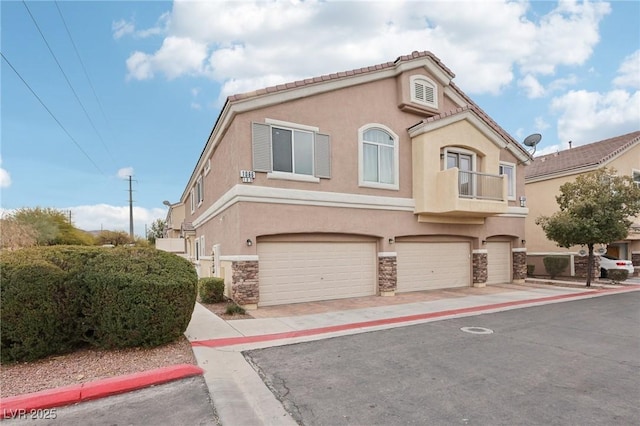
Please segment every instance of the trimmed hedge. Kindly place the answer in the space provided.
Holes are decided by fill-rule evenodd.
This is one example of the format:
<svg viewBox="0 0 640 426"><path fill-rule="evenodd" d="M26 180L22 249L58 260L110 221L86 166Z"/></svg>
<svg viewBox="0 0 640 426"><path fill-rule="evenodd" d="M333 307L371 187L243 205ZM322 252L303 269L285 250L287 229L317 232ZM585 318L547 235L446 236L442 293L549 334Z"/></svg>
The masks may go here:
<svg viewBox="0 0 640 426"><path fill-rule="evenodd" d="M175 255L150 248L127 247L112 248L54 246L0 253L2 309L0 313L1 339L1 361L31 360L58 353L62 353L87 344L103 348L117 348L135 346L155 346L175 340L185 331L191 316L197 295L197 273L188 261Z"/></svg>
<svg viewBox="0 0 640 426"><path fill-rule="evenodd" d="M607 271L607 277L611 279L614 282L621 282L627 280L629 273L627 270L621 269L611 269Z"/></svg>
<svg viewBox="0 0 640 426"><path fill-rule="evenodd" d="M200 278L198 283L199 293L200 299L202 303L219 303L224 301L224 279L216 277L210 277L206 278Z"/></svg>
<svg viewBox="0 0 640 426"><path fill-rule="evenodd" d="M555 278L563 272L569 265L569 258L561 256L548 256L543 258L543 262L547 273L550 275L551 279Z"/></svg>

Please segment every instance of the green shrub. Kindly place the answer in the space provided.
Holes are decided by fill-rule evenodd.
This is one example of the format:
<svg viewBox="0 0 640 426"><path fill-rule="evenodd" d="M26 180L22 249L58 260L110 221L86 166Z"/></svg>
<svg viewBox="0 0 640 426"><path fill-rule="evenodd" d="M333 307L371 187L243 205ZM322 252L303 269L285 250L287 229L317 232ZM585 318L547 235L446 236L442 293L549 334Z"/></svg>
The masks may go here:
<svg viewBox="0 0 640 426"><path fill-rule="evenodd" d="M197 296L197 275L192 265L187 260L173 254L150 248L140 248L116 247L102 252L88 263L83 279L86 289L86 299L83 311L84 317L84 338L93 345L103 348L113 348L137 346L151 347L163 344L174 340L184 333L191 317Z"/></svg>
<svg viewBox="0 0 640 426"><path fill-rule="evenodd" d="M551 276L552 279L559 275L568 267L569 263L569 258L564 256L548 256L543 258L543 262L547 273Z"/></svg>
<svg viewBox="0 0 640 426"><path fill-rule="evenodd" d="M1 341L0 358L2 362L38 359L53 354L66 352L81 344L76 332L78 300L76 289L66 284L67 273L51 263L41 260L32 260L29 264L19 259L10 259L3 255L0 265L2 272L2 279L0 287L0 297L2 301L0 324Z"/></svg>
<svg viewBox="0 0 640 426"><path fill-rule="evenodd" d="M244 314L246 313L245 309L235 303L230 303L232 304L227 305L225 312L227 315Z"/></svg>
<svg viewBox="0 0 640 426"><path fill-rule="evenodd" d="M531 264L527 264L527 276L532 277L534 274L535 269L535 265Z"/></svg>
<svg viewBox="0 0 640 426"><path fill-rule="evenodd" d="M149 248L110 248L55 246L0 252L0 268L3 276L0 282L0 297L3 305L0 311L1 361L32 360L53 354L66 352L87 343L104 348L158 345L172 341L183 334L190 320L197 294L197 275L191 264L179 256Z"/></svg>
<svg viewBox="0 0 640 426"><path fill-rule="evenodd" d="M219 303L224 301L224 279L215 277L210 277L206 278L200 278L198 284L199 293L200 299L202 303Z"/></svg>
<svg viewBox="0 0 640 426"><path fill-rule="evenodd" d="M628 277L629 273L627 270L621 269L611 269L607 271L607 277L611 279L614 282L620 282L625 281Z"/></svg>

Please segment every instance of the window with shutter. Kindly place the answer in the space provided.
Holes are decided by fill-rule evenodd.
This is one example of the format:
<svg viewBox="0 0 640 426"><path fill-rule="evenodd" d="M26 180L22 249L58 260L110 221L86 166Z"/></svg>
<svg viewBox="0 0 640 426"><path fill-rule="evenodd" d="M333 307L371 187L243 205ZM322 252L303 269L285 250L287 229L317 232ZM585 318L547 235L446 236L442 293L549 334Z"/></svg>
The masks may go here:
<svg viewBox="0 0 640 426"><path fill-rule="evenodd" d="M287 127L278 124L283 123L277 121L278 125L271 124L252 123L253 170L259 172L269 172L269 177L288 178L296 180L296 176L302 179L318 182L318 178L330 178L331 169L330 160L330 140L328 135L317 133L313 127L300 125L300 128Z"/></svg>
<svg viewBox="0 0 640 426"><path fill-rule="evenodd" d="M435 108L437 108L437 86L431 80L424 76L419 75L411 77L411 100L416 103Z"/></svg>

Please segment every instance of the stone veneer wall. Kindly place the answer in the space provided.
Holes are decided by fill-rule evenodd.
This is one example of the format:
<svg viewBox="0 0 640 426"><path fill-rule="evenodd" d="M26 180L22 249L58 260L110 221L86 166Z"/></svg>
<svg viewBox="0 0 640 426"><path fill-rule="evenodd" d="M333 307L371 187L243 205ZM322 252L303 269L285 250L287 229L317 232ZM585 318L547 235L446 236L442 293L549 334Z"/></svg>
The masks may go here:
<svg viewBox="0 0 640 426"><path fill-rule="evenodd" d="M395 292L397 288L397 256L378 256L378 289L379 293L386 293Z"/></svg>
<svg viewBox="0 0 640 426"><path fill-rule="evenodd" d="M473 284L485 284L487 280L488 275L488 271L487 267L488 263L488 255L485 251L484 253L473 253Z"/></svg>
<svg viewBox="0 0 640 426"><path fill-rule="evenodd" d="M527 255L526 251L512 251L513 275L513 281L525 281L527 274Z"/></svg>
<svg viewBox="0 0 640 426"><path fill-rule="evenodd" d="M232 268L231 298L239 305L246 305L257 304L259 300L259 265L258 261L232 261Z"/></svg>
<svg viewBox="0 0 640 426"><path fill-rule="evenodd" d="M631 256L632 263L635 269L635 274L637 277L640 273L640 252L633 252Z"/></svg>
<svg viewBox="0 0 640 426"><path fill-rule="evenodd" d="M588 262L588 256L579 256L574 256L574 261L575 277L586 278L587 274ZM592 278L596 278L600 276L600 257L594 254L594 261Z"/></svg>

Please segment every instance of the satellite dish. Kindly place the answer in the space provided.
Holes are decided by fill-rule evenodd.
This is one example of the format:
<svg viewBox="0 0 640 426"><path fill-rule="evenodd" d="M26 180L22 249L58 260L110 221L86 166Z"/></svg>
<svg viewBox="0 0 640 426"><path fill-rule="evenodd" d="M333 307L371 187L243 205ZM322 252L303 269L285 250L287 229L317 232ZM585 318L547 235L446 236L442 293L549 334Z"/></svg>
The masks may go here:
<svg viewBox="0 0 640 426"><path fill-rule="evenodd" d="M542 135L538 133L534 133L526 137L523 142L527 147L531 147L534 149L531 153L532 157L534 153L535 153L537 144L539 143L542 138Z"/></svg>
<svg viewBox="0 0 640 426"><path fill-rule="evenodd" d="M582 249L578 252L579 256L583 257L587 255L587 251L583 249Z"/></svg>

